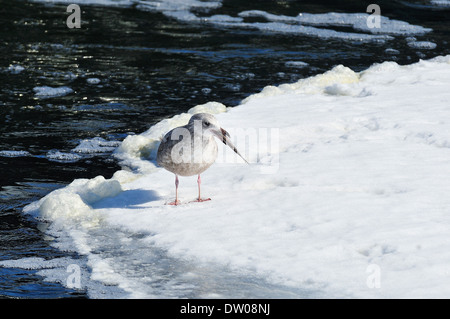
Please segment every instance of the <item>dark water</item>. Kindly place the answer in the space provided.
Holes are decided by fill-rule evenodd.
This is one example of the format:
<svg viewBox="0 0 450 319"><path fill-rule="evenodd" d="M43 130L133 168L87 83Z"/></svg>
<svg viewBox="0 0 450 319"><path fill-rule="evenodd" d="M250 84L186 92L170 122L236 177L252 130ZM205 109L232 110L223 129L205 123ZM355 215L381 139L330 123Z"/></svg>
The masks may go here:
<svg viewBox="0 0 450 319"><path fill-rule="evenodd" d="M141 133L160 120L187 110L196 105L215 100L234 107L246 96L260 91L264 86L290 82L329 70L334 65L343 64L358 72L377 62L393 60L401 64L409 64L425 58L450 54L450 10L430 8L427 1L404 2L396 1L378 1L383 16L434 29L431 33L416 38L437 43L435 50L419 50L408 47L404 36L384 44L329 40L297 35L265 34L251 29L222 29L206 24L186 24L157 13L145 12L132 8L82 6L82 29L68 29L65 22L68 15L65 5L46 5L24 1L0 0L0 151L27 151L30 156L14 157L0 156L0 260L39 257L50 259L67 255L51 246L39 229L37 222L21 213L23 206L78 178L91 178L101 174L108 179L119 167L109 153L84 155L75 162L50 160L47 155L52 150L68 153L83 139L101 137L108 141L121 141L127 134ZM369 1L251 1L224 0L222 6L207 13L235 15L241 11L255 9L292 16L302 12L316 13L335 12L365 12ZM85 297L84 293L46 282L32 270L0 268L0 297L48 298L69 297ZM36 97L33 87L44 86L68 86L74 91L66 96L43 99ZM306 68L295 68L285 65L289 61L304 61L310 65ZM26 68L19 73L8 69L11 64ZM394 56L384 51L388 47L402 52ZM100 78L100 84L88 84L88 78Z"/></svg>

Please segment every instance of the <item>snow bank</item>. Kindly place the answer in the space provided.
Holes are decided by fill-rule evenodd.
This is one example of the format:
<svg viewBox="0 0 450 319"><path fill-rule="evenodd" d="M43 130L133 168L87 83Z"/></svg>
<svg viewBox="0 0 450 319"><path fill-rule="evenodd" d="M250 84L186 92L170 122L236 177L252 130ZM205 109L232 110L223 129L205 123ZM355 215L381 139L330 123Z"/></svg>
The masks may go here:
<svg viewBox="0 0 450 319"><path fill-rule="evenodd" d="M86 227L98 224L100 216L94 212L89 205L105 198L118 195L122 190L120 183L116 180L106 180L102 175L92 179L78 179L74 181L66 187L52 192L40 200L25 207L24 212L32 214L40 218L58 223L63 227L64 223L71 222L81 223Z"/></svg>
<svg viewBox="0 0 450 319"><path fill-rule="evenodd" d="M331 70L321 74L300 80L292 84L283 84L279 86L267 86L259 93L250 96L243 100L243 104L255 99L266 98L270 96L277 96L289 93L298 94L307 94L324 93L326 89L334 86L338 86L342 87L347 84L359 82L359 75L350 69L341 65L339 65ZM347 86L348 90L353 89L352 87ZM354 87L357 91L358 88Z"/></svg>
<svg viewBox="0 0 450 319"><path fill-rule="evenodd" d="M51 222L49 230L56 238L57 247L76 251L84 256L87 280L108 287L117 287L115 297L256 297L277 298L322 297L403 298L446 297L450 292L449 262L450 250L448 239L450 198L447 193L450 183L446 173L450 171L449 101L450 55L405 66L392 62L377 64L359 74L343 66L295 83L265 88L233 109L217 103L210 103L158 123L144 133L127 137L115 153L126 165L110 179L77 180L67 187L51 193L24 210ZM179 192L182 205L175 207L164 204L174 198L174 176L152 163L159 138L171 128L185 123L190 115L205 108L215 113L222 127L230 131L231 137L247 135L235 143L239 150L256 150L249 166L233 159L215 164L202 175L202 193L213 200L201 203L190 203L197 195L196 177L181 178ZM99 294L99 285L84 284L91 297L108 297L108 293ZM271 175L252 168L263 163L275 168ZM278 140L269 138L271 131L279 131ZM220 145L223 152L233 152Z"/></svg>

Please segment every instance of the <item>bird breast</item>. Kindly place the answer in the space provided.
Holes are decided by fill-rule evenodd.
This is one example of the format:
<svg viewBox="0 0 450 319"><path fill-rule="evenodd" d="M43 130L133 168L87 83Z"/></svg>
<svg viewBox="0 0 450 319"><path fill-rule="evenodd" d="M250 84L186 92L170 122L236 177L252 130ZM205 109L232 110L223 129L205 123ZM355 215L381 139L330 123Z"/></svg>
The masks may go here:
<svg viewBox="0 0 450 319"><path fill-rule="evenodd" d="M178 139L173 139L170 131L164 138L158 150L157 157L157 162L159 166L161 166L175 174L182 176L190 176L200 174L211 166L215 161L217 157L217 144L213 136L206 137L202 134L194 134L191 136L186 136L180 135Z"/></svg>

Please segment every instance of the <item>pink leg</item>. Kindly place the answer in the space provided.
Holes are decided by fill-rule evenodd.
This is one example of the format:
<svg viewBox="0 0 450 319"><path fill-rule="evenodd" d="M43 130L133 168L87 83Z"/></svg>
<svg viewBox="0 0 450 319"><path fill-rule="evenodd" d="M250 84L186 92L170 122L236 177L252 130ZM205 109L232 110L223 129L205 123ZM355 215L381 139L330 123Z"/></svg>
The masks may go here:
<svg viewBox="0 0 450 319"><path fill-rule="evenodd" d="M199 173L197 181L198 185L198 199L194 201L197 202L201 202L211 200L210 198L204 199L201 198L201 178Z"/></svg>
<svg viewBox="0 0 450 319"><path fill-rule="evenodd" d="M178 199L178 188L179 182L178 177L179 176L175 175L176 176L175 180L176 192L176 197L174 202L168 203L170 205L176 205L180 204L180 201Z"/></svg>

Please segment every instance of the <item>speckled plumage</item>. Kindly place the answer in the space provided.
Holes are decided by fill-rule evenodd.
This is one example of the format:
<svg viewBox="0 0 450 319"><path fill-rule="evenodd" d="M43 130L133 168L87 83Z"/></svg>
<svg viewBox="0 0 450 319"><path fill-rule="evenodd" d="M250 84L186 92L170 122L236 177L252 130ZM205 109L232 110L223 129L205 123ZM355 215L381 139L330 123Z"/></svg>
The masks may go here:
<svg viewBox="0 0 450 319"><path fill-rule="evenodd" d="M158 149L157 158L158 165L179 176L191 176L200 174L210 167L215 161L217 157L217 144L214 138L214 135L204 130L201 123L195 123L195 121L202 121L206 119L212 124L218 123L213 116L209 114L204 114L200 113L193 116L187 125L175 128L168 132L164 137Z"/></svg>
<svg viewBox="0 0 450 319"><path fill-rule="evenodd" d="M216 160L218 151L218 147L214 137L218 138L225 144L232 148L236 153L242 157L237 150L232 144L226 131L220 127L219 123L213 115L205 113L199 113L192 116L188 124L173 129L166 134L162 140L157 153L157 164L176 175L175 186L176 184L176 197L174 205L178 205L178 176L189 176L198 175L198 182L199 194L198 201L203 201L200 196L200 174L209 168Z"/></svg>

